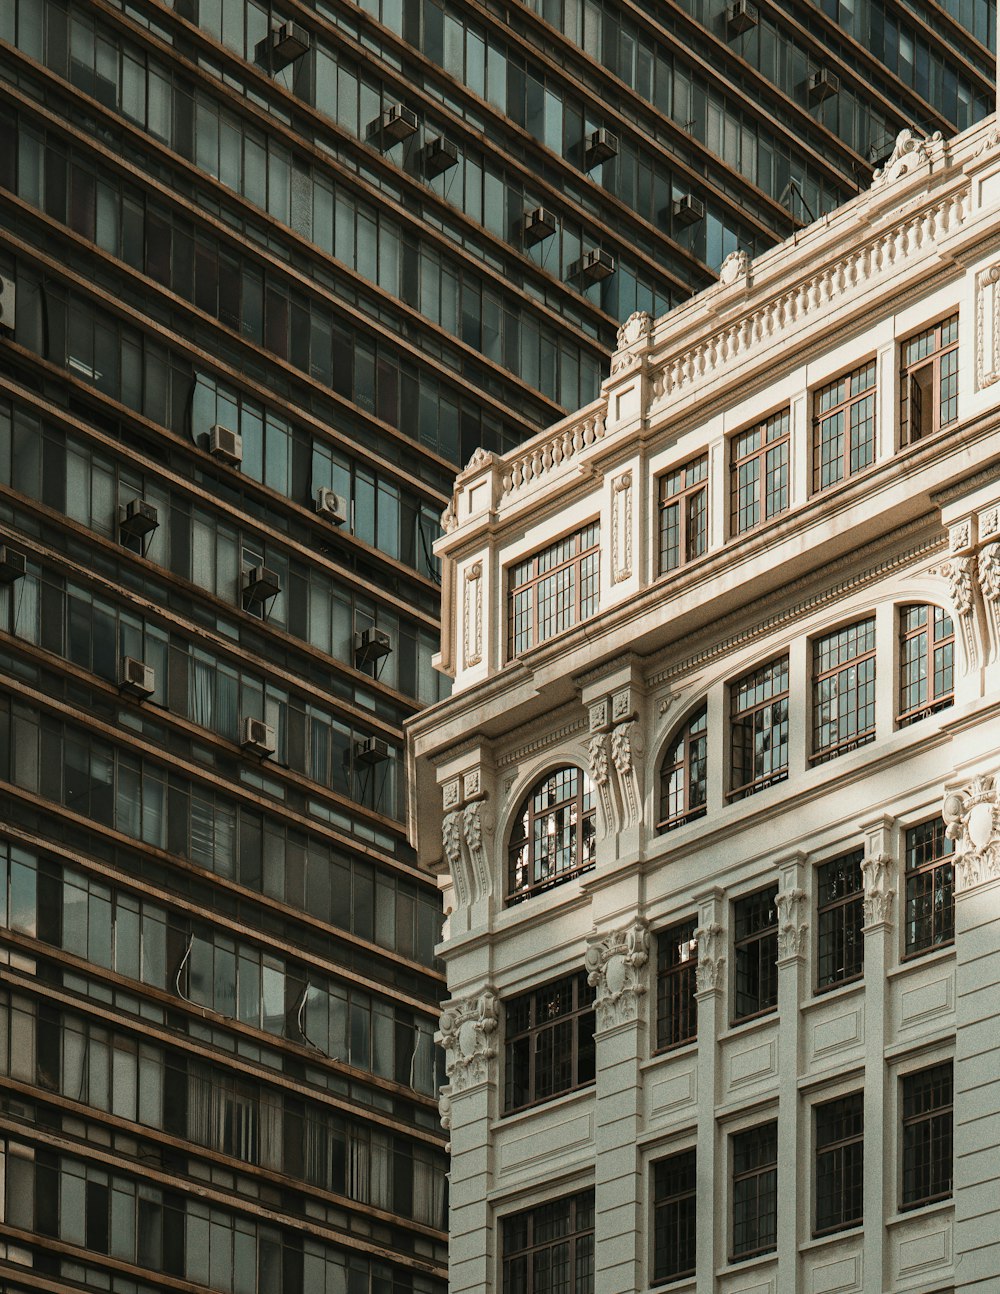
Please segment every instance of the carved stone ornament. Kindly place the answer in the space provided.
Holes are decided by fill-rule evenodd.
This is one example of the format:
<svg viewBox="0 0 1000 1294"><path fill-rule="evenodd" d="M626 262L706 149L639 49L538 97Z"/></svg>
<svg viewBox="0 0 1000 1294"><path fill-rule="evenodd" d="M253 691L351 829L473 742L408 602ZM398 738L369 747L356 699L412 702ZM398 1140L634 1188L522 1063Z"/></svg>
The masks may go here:
<svg viewBox="0 0 1000 1294"><path fill-rule="evenodd" d="M450 1091L447 1087L440 1089L438 1107L440 1121L442 1126L446 1131L451 1129L452 1115L452 1105L450 1097Z"/></svg>
<svg viewBox="0 0 1000 1294"><path fill-rule="evenodd" d="M488 895L491 891L487 853L484 843L484 832L492 829L492 820L487 820L485 814L485 801L481 799L466 805L463 813L462 828L469 859L470 869L469 886L473 901Z"/></svg>
<svg viewBox="0 0 1000 1294"><path fill-rule="evenodd" d="M695 930L694 937L698 946L698 962L696 970L697 991L701 993L722 990L724 983L725 961L724 949L725 947L723 927L714 922Z"/></svg>
<svg viewBox="0 0 1000 1294"><path fill-rule="evenodd" d="M1000 381L1000 286L1000 264L995 264L979 272L976 278L976 380L978 389L985 389Z"/></svg>
<svg viewBox="0 0 1000 1294"><path fill-rule="evenodd" d="M459 779L457 777L451 779L443 784L442 789L443 808L447 811L457 807L461 799Z"/></svg>
<svg viewBox="0 0 1000 1294"><path fill-rule="evenodd" d="M648 311L637 311L632 313L618 329L616 346L616 350L621 350L649 336L652 325L652 318Z"/></svg>
<svg viewBox="0 0 1000 1294"><path fill-rule="evenodd" d="M1000 541L994 541L985 545L980 551L978 559L978 567L979 581L984 599L989 602L1000 602Z"/></svg>
<svg viewBox="0 0 1000 1294"><path fill-rule="evenodd" d="M589 727L591 732L601 731L606 728L608 721L608 701L605 699L591 705L589 709Z"/></svg>
<svg viewBox="0 0 1000 1294"><path fill-rule="evenodd" d="M979 529L980 539L984 541L1000 535L1000 505L991 505L979 514Z"/></svg>
<svg viewBox="0 0 1000 1294"><path fill-rule="evenodd" d="M724 286L729 286L742 281L748 284L749 280L751 261L746 251L739 249L728 254L720 266L719 281Z"/></svg>
<svg viewBox="0 0 1000 1294"><path fill-rule="evenodd" d="M861 864L864 891L863 906L865 928L870 928L890 921L892 904L895 896L895 861L890 854L879 852L864 858Z"/></svg>
<svg viewBox="0 0 1000 1294"><path fill-rule="evenodd" d="M442 822L442 844L444 856L455 888L457 904L463 908L469 904L471 896L468 889L466 873L462 858L462 822L463 814L461 808L457 808L444 815Z"/></svg>
<svg viewBox="0 0 1000 1294"><path fill-rule="evenodd" d="M606 935L593 934L589 938L585 961L589 984L597 990L596 1007L598 1029L606 1030L638 1019L640 1000L647 991L646 970L649 958L649 935L644 921L638 920L623 931L613 931Z"/></svg>
<svg viewBox="0 0 1000 1294"><path fill-rule="evenodd" d="M607 734L598 732L591 736L587 745L589 774L593 784L599 788L607 785L609 773L608 740Z"/></svg>
<svg viewBox="0 0 1000 1294"><path fill-rule="evenodd" d="M445 534L449 534L455 530L459 524L457 514L454 507L454 500L452 500L441 514L440 522L442 530Z"/></svg>
<svg viewBox="0 0 1000 1294"><path fill-rule="evenodd" d="M949 552L953 554L959 554L967 551L973 546L971 518L966 518L949 527L948 540Z"/></svg>
<svg viewBox="0 0 1000 1294"><path fill-rule="evenodd" d="M1000 782L996 775L977 775L966 789L945 794L942 815L946 824L946 836L956 842L955 863L955 886L958 891L1000 877Z"/></svg>
<svg viewBox="0 0 1000 1294"><path fill-rule="evenodd" d="M800 914L806 897L805 891L796 887L779 891L776 896L776 902L779 918L778 943L778 958L782 959L804 956L806 949L806 939L809 923L802 919Z"/></svg>
<svg viewBox="0 0 1000 1294"><path fill-rule="evenodd" d="M476 561L467 570L465 574L464 607L464 661L467 668L480 664L483 657L483 566L481 561Z"/></svg>
<svg viewBox="0 0 1000 1294"><path fill-rule="evenodd" d="M625 777L632 772L633 766L630 734L635 725L632 720L616 725L611 734L611 749L613 762L620 776Z"/></svg>
<svg viewBox="0 0 1000 1294"><path fill-rule="evenodd" d="M959 621L960 639L963 648L962 661L965 673L977 667L979 662L974 596L977 570L976 556L971 555L954 556L941 564L940 572L947 581L949 594Z"/></svg>
<svg viewBox="0 0 1000 1294"><path fill-rule="evenodd" d="M446 1052L446 1070L452 1095L493 1077L493 1062L497 1054L494 1039L498 1021L497 994L491 989L486 989L475 998L447 1003L440 1016L438 1041Z"/></svg>
<svg viewBox="0 0 1000 1294"><path fill-rule="evenodd" d="M937 132L926 138L921 138L905 127L897 136L893 151L883 167L875 170L871 187L875 189L899 179L931 160L932 153L943 140L941 132Z"/></svg>
<svg viewBox="0 0 1000 1294"><path fill-rule="evenodd" d="M627 471L613 481L611 504L611 539L612 583L617 584L629 579L632 573L633 523L633 504L632 471Z"/></svg>
<svg viewBox="0 0 1000 1294"><path fill-rule="evenodd" d="M479 445L473 452L463 472L469 472L478 470L493 463L496 455Z"/></svg>
<svg viewBox="0 0 1000 1294"><path fill-rule="evenodd" d="M641 753L640 729L635 720L631 718L615 725L612 731L610 741L611 757L617 776L617 782L621 798L622 818L620 827L630 827L638 823L641 816L641 790L637 756Z"/></svg>

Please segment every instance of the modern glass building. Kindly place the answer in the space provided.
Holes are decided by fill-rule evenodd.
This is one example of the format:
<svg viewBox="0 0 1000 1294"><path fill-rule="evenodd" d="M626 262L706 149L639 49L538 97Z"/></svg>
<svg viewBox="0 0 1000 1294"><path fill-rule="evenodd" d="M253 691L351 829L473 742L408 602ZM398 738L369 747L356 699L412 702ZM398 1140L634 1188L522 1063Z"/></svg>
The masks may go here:
<svg viewBox="0 0 1000 1294"><path fill-rule="evenodd" d="M234 1294L437 1294L445 1284L445 1148L436 1112L433 1031L444 982L433 955L441 917L435 881L418 870L403 827L402 721L444 688L430 663L437 644L438 574L431 549L455 469L479 446L504 450L595 396L619 322L638 308L659 315L712 280L729 251L760 251L858 191L902 127L949 134L983 116L992 100L994 15L987 3L654 3L650 0L539 0L537 6L460 0L280 0L3 0L0 9L0 1154L3 1176L0 1278L6 1290L218 1291Z"/></svg>

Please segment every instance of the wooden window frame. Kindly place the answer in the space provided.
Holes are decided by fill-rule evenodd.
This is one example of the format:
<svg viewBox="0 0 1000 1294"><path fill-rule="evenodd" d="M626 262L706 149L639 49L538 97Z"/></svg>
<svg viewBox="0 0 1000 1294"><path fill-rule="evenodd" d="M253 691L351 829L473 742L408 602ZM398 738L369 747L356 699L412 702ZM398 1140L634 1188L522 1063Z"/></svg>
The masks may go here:
<svg viewBox="0 0 1000 1294"><path fill-rule="evenodd" d="M899 609L899 680L897 727L907 726L954 704L955 642L954 623L944 608L930 603L903 604ZM906 705L906 689L912 685L904 676L905 668L915 659L917 666L917 679L926 679L927 696L916 704ZM924 622L911 625L906 624L908 613L925 612ZM918 655L914 658L908 657L909 645L923 639L923 646L916 648ZM948 662L939 666L939 658Z"/></svg>
<svg viewBox="0 0 1000 1294"><path fill-rule="evenodd" d="M953 1190L954 1163L953 1122L954 1079L952 1060L901 1076L901 1160L900 1211L914 1209L951 1197ZM920 1084L929 1089L929 1100L923 1099Z"/></svg>
<svg viewBox="0 0 1000 1294"><path fill-rule="evenodd" d="M665 473L658 478L658 574L662 576L694 561L708 551L709 542L708 455L702 454L682 465ZM676 514L677 544L677 561L665 565L665 537L668 516ZM694 507L703 504L702 526L695 525Z"/></svg>
<svg viewBox="0 0 1000 1294"><path fill-rule="evenodd" d="M535 782L524 798L514 820L508 840L507 856L508 860L506 906L512 906L592 869L596 861L596 803L589 775L575 765L564 765L549 772ZM556 870L540 879L536 879L536 871L544 859L536 857L537 825L546 822L545 838L553 837L561 839L567 831L572 832L572 851L576 859L575 865ZM575 775L576 792L538 808L535 802L555 780L568 773ZM523 867L527 869L529 881L518 885L518 870Z"/></svg>
<svg viewBox="0 0 1000 1294"><path fill-rule="evenodd" d="M816 871L817 915L817 992L823 992L862 979L864 972L863 902L864 889L861 865L864 855L863 848L818 865ZM829 883L826 878L834 869L843 869L851 868L851 874L846 884L838 887L837 892L824 898L823 890ZM826 974L823 969L825 962L832 962L834 970Z"/></svg>
<svg viewBox="0 0 1000 1294"><path fill-rule="evenodd" d="M777 1006L777 964L778 916L776 904L777 886L773 885L753 892L733 902L733 960L734 968L732 1025L740 1024L774 1011ZM757 1004L750 1010L740 1011L738 1007L741 992L740 976L751 970L757 986L754 995ZM760 913L765 907L773 913L773 919L764 924L756 924ZM750 928L743 934L738 934L741 922L746 922Z"/></svg>
<svg viewBox="0 0 1000 1294"><path fill-rule="evenodd" d="M734 537L747 533L788 510L790 503L790 462L791 428L790 407L786 408L733 435L730 444L730 534ZM780 477L780 483L772 489L774 477ZM749 448L745 445L756 438L758 442ZM753 520L747 521L746 516L752 512Z"/></svg>
<svg viewBox="0 0 1000 1294"><path fill-rule="evenodd" d="M696 1148L690 1147L653 1163L653 1284L661 1284L694 1276L696 1270L695 1253L697 1238L697 1207Z"/></svg>
<svg viewBox="0 0 1000 1294"><path fill-rule="evenodd" d="M903 340L900 345L900 445L905 446L934 435L958 421L959 361L959 315L956 311ZM923 426L913 435L911 413L915 403L918 409L918 420L922 425L925 420L920 414L928 394L921 389L929 376L931 416L927 427ZM927 341L930 348L911 358L910 351Z"/></svg>
<svg viewBox="0 0 1000 1294"><path fill-rule="evenodd" d="M788 733L789 657L784 655L750 671L730 685L730 772L731 788L726 798L731 801L745 798L787 778L789 746ZM757 762L756 739L762 733L781 733L783 728L784 734L777 747L779 753L783 748L783 759L779 766L757 775L755 767ZM737 708L739 693L743 688L753 688L755 693L762 691L764 695L755 698L742 709ZM773 693L767 689L772 685L775 666L783 672L783 686ZM743 759L737 768L737 751L749 752L751 778L746 778L747 760ZM738 744L736 737L738 729L747 730L748 740Z"/></svg>
<svg viewBox="0 0 1000 1294"><path fill-rule="evenodd" d="M657 934L657 993L656 1052L660 1053L681 1047L697 1040L697 1010L696 987L697 954L695 950L685 961L681 956L680 949L682 944L689 947L695 936L697 919L692 917Z"/></svg>
<svg viewBox="0 0 1000 1294"><path fill-rule="evenodd" d="M946 836L943 820L937 817L907 828L904 834L904 961L954 943L954 842ZM927 921L918 914L926 902L929 907L929 938L917 938L915 931Z"/></svg>
<svg viewBox="0 0 1000 1294"><path fill-rule="evenodd" d="M814 1105L815 1151L815 1216L814 1237L824 1236L863 1224L863 1207L864 1100L862 1091Z"/></svg>
<svg viewBox="0 0 1000 1294"><path fill-rule="evenodd" d="M594 1042L595 1012L595 990L589 985L586 970L546 983L506 1002L505 1032L504 1116L532 1107L593 1084L596 1075ZM544 1049L540 1044L547 1034L554 1033L567 1021L570 1025L568 1080L559 1086L553 1071L540 1069ZM554 1009L551 1004L557 994L569 994L568 1009ZM540 1081L547 1072L553 1081L549 1084ZM518 1021L518 1012L525 1018Z"/></svg>
<svg viewBox="0 0 1000 1294"><path fill-rule="evenodd" d="M730 1234L730 1261L736 1261L775 1251L777 1245L777 1237L778 1135L777 1121L773 1120L731 1135L732 1170L732 1210ZM737 1245L737 1210L740 1204L741 1188L750 1183L757 1183L753 1196L753 1227L759 1242L752 1245ZM771 1151L773 1156L749 1164L741 1170L737 1169L741 1148L745 1144L748 1148L751 1161L764 1152ZM771 1217L773 1233L760 1244L761 1223ZM762 1200L766 1205L769 1198L774 1202L770 1214L761 1209ZM751 1138L757 1138L755 1147Z"/></svg>
<svg viewBox="0 0 1000 1294"><path fill-rule="evenodd" d="M876 462L878 386L876 359L870 359L820 387L813 393L813 493L820 493L871 467ZM823 448L834 440L824 435L828 427L840 419L840 446L838 454L827 459L827 465L839 463L837 476L824 480ZM870 420L870 431L860 443L870 449L866 461L854 464L855 438L853 434L857 427ZM870 416L855 422L855 410L871 400ZM841 384L846 385L839 399L834 399ZM827 399L835 400L823 407Z"/></svg>
<svg viewBox="0 0 1000 1294"><path fill-rule="evenodd" d="M512 659L574 627L598 611L600 598L600 521L593 521L510 566L507 573L508 658ZM569 618L543 634L541 630L541 610L551 587L553 599L559 597L559 576L570 574L572 586L572 606L562 608ZM519 633L518 624L522 609L517 600L527 595L527 630ZM566 544L572 545L570 552L550 565L546 562Z"/></svg>
<svg viewBox="0 0 1000 1294"><path fill-rule="evenodd" d="M876 627L874 614L842 626L812 640L812 694L813 716L812 725L813 749L810 759L811 763L818 764L846 753L874 740L876 733L875 698L876 680ZM871 723L862 729L856 723L854 732L847 737L823 746L819 744L820 687L826 681L846 675L871 661L871 676L854 687L855 701L851 712L856 720L861 711L871 709ZM842 635L865 630L867 645L861 651L855 646L851 654L833 664L820 669L819 660L825 644L833 643ZM858 703L862 687L867 687L871 698L863 705Z"/></svg>
<svg viewBox="0 0 1000 1294"><path fill-rule="evenodd" d="M572 1291L594 1290L594 1189L586 1190L507 1215L500 1219L500 1242L503 1294L510 1294L515 1289L522 1294L536 1294L534 1277L537 1259L547 1252L566 1247L567 1278L565 1288ZM567 1205L567 1224L565 1229L549 1225L546 1215L562 1204ZM551 1232L550 1238L535 1242L536 1227ZM522 1265L522 1270L514 1276L511 1269L516 1265ZM548 1273L551 1266L543 1262L542 1266ZM522 1232L523 1239L516 1236L516 1230ZM552 1285L546 1284L539 1288L550 1289Z"/></svg>
<svg viewBox="0 0 1000 1294"><path fill-rule="evenodd" d="M703 704L689 717L667 748L660 769L659 816L656 827L657 833L664 833L705 815L707 811L707 774L696 783L691 773L699 762L707 765L707 704ZM678 773L683 775L683 808L671 816L668 812L671 779ZM699 797L692 802L692 793L696 786L700 787Z"/></svg>

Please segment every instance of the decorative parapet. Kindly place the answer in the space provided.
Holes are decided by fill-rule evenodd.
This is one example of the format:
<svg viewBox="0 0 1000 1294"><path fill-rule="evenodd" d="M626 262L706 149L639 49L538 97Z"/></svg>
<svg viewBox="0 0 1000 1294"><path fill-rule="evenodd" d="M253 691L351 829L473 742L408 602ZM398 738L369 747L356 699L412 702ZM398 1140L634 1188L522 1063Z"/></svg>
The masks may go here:
<svg viewBox="0 0 1000 1294"><path fill-rule="evenodd" d="M801 957L805 954L808 923L802 916L803 906L806 899L806 892L798 887L778 891L775 899L779 917L778 942L778 961Z"/></svg>
<svg viewBox="0 0 1000 1294"><path fill-rule="evenodd" d="M449 1081L447 1111L441 1110L442 1116L447 1115L450 1121L451 1097L477 1084L495 1079L495 1060L497 1053L493 1040L498 1024L498 999L495 991L488 987L475 998L447 1003L441 1013L436 1040L446 1053L446 1070Z"/></svg>
<svg viewBox="0 0 1000 1294"><path fill-rule="evenodd" d="M604 439L606 430L604 410L591 408L583 416L566 424L560 424L554 432L544 437L536 437L526 450L512 454L505 459L501 479L501 496L504 501L516 496L527 487L537 484L549 473L571 462L584 450Z"/></svg>
<svg viewBox="0 0 1000 1294"><path fill-rule="evenodd" d="M649 957L649 934L645 920L638 919L624 930L589 936L585 962L589 984L597 990L596 1002L597 1026L599 1030L607 1030L638 1019L641 998L647 993L647 968Z"/></svg>
<svg viewBox="0 0 1000 1294"><path fill-rule="evenodd" d="M955 842L955 889L961 891L1000 877L1000 778L996 775L976 775L968 787L945 794L942 813L946 826L946 836Z"/></svg>

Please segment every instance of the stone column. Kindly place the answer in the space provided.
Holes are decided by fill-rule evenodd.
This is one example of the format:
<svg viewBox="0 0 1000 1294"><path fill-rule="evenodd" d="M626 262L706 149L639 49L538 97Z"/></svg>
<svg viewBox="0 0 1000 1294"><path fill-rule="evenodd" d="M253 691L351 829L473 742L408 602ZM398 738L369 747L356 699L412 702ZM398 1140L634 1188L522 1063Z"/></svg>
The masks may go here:
<svg viewBox="0 0 1000 1294"><path fill-rule="evenodd" d="M997 1020L1000 991L1000 786L995 776L980 776L944 798L944 816L949 837L955 840L956 1043L954 1065L954 1236L955 1294L987 1294L1000 1288L1000 1198L997 1187L1000 1141L1000 1035Z"/></svg>
<svg viewBox="0 0 1000 1294"><path fill-rule="evenodd" d="M492 988L486 988L476 996L446 1003L441 1014L437 1042L445 1049L448 1083L441 1092L439 1105L442 1123L451 1134L449 1291L453 1294L491 1294L495 1272L495 1226L488 1200L494 1177L490 1126L498 1105L497 1091L498 1071L496 1037L499 1001Z"/></svg>
<svg viewBox="0 0 1000 1294"><path fill-rule="evenodd" d="M726 1027L726 966L725 895L720 888L715 887L695 896L699 909L699 926L695 933L697 944L698 1063L697 1140L696 1160L698 1209L696 1256L697 1294L716 1294L715 1270L728 1256L729 1216L727 1212L727 1155L718 1142L715 1113L720 1096L719 1055L718 1038Z"/></svg>
<svg viewBox="0 0 1000 1294"><path fill-rule="evenodd" d="M798 853L779 863L780 887L776 899L778 914L778 1050L777 1062L779 1095L778 1142L779 1171L778 1175L777 1294L799 1294L798 1247L801 1238L796 1231L800 1210L796 1198L809 1198L808 1160L803 1157L802 1148L808 1145L808 1129L803 1129L798 1090L800 1010L803 999L808 994L807 971L807 894L803 887L805 859Z"/></svg>
<svg viewBox="0 0 1000 1294"><path fill-rule="evenodd" d="M646 1234L644 1194L641 1183L637 1141L643 1126L641 1065L647 1054L646 1007L650 942L645 920L637 919L623 929L591 935L585 959L589 982L596 990L595 1239L596 1263L595 1294L637 1294L641 1289L642 1260Z"/></svg>

